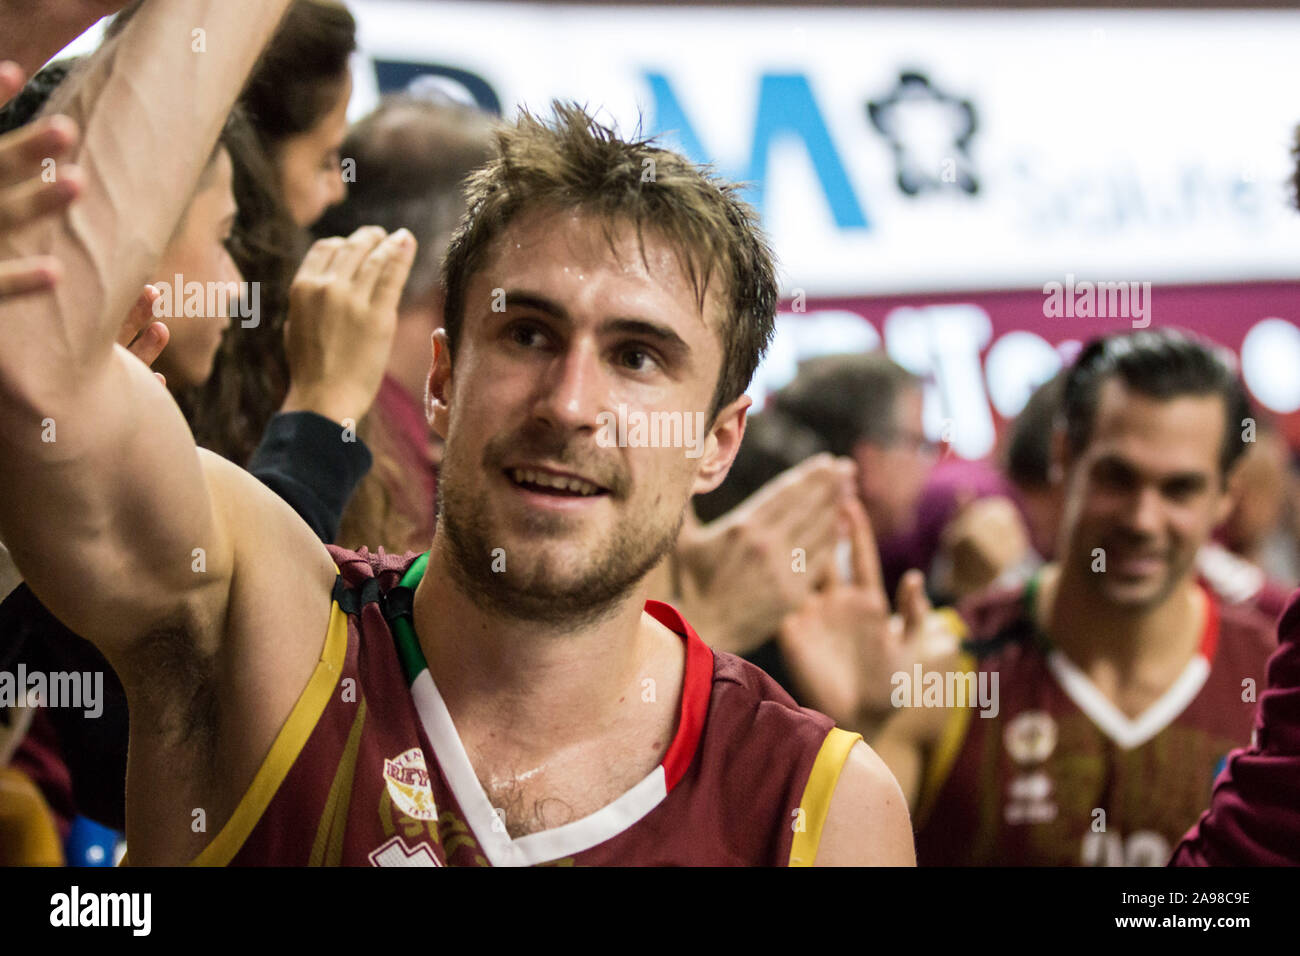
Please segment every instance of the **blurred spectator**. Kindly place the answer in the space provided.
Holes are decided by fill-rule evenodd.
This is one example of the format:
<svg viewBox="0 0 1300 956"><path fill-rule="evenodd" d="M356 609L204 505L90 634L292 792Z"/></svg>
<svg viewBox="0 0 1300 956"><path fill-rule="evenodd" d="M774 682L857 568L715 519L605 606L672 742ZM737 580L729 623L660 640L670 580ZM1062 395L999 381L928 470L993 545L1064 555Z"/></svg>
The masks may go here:
<svg viewBox="0 0 1300 956"><path fill-rule="evenodd" d="M390 98L349 132L342 151L355 166L355 180L344 203L327 212L314 231L319 235L346 234L363 224L376 224L388 229L409 228L419 241L419 251L401 301L396 336L374 408L357 428L375 455L375 465L346 510L337 543L348 548L383 546L395 552L426 550L434 533L436 482L440 443L427 424L424 408L425 386L432 358L431 334L444 323L440 267L447 245L466 207L462 184L467 174L490 157L494 120L489 115L447 100L403 96Z"/></svg>
<svg viewBox="0 0 1300 956"><path fill-rule="evenodd" d="M769 398L768 406L751 420L732 471L719 490L695 500L697 511L706 522L751 494L779 472L818 452L828 452L856 463L856 490L874 534L905 541L915 531L917 503L934 460L934 446L923 434L921 380L879 352L818 357L800 364L795 380ZM799 699L801 695L773 633L746 655ZM896 591L906 566L881 567L885 586L890 595Z"/></svg>
<svg viewBox="0 0 1300 956"><path fill-rule="evenodd" d="M353 87L349 59L356 48L355 20L345 6L336 0L294 0L251 75L238 102L251 123L250 148L236 150L235 189L241 201L231 252L244 273L260 281L257 322L223 338L211 375L201 386L178 390L177 398L199 444L241 465L250 459L273 415L280 410L289 386L284 327L288 311L287 290L310 239L305 229L345 195L339 148L346 130L346 111ZM106 34L110 38L118 34L138 11L142 0L136 0L114 19Z"/></svg>
<svg viewBox="0 0 1300 956"><path fill-rule="evenodd" d="M1234 476L1233 486L1234 506L1221 531L1220 540L1230 550L1255 565L1288 589L1297 584L1296 541L1289 512L1289 495L1292 476L1290 448L1270 418L1257 413L1254 417L1256 431Z"/></svg>
<svg viewBox="0 0 1300 956"><path fill-rule="evenodd" d="M271 43L264 52L241 94L240 104L252 120L262 147L277 171L277 194L292 219L303 229L314 223L328 207L343 200L346 190L341 170L340 148L347 128L346 113L353 86L349 58L356 49L356 22L346 6L338 0L297 0L289 6ZM134 0L108 25L106 39L118 35L146 0Z"/></svg>
<svg viewBox="0 0 1300 956"><path fill-rule="evenodd" d="M906 536L915 529L918 502L935 459L936 446L925 437L922 421L922 381L880 352L819 357L801 363L795 379L770 397L766 408L751 420L738 458L726 482L715 492L696 499L697 511L705 521L726 511L777 473L820 451L853 460L857 464L858 493L878 539ZM895 585L905 567L887 579L887 586Z"/></svg>
<svg viewBox="0 0 1300 956"><path fill-rule="evenodd" d="M902 536L914 530L918 503L928 475L935 462L936 446L926 438L922 422L923 381L889 359L882 351L862 354L819 357L801 364L795 380L771 397L772 408L779 414L806 427L820 437L828 452L854 460L858 464L859 495L876 536L882 540ZM887 587L895 585L904 567L890 582L887 571Z"/></svg>

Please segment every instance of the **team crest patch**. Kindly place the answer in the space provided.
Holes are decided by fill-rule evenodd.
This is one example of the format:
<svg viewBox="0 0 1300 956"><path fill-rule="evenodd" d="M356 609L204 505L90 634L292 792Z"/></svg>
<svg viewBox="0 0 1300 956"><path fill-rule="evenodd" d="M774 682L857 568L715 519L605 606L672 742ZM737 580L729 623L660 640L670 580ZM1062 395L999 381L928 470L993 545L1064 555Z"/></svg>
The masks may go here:
<svg viewBox="0 0 1300 956"><path fill-rule="evenodd" d="M438 815L431 788L429 774L422 751L418 748L413 748L394 758L385 759L383 773L390 796L396 806L410 818L422 820L436 820Z"/></svg>
<svg viewBox="0 0 1300 956"><path fill-rule="evenodd" d="M1025 711L1009 722L1004 732L1004 740L1007 750L1014 761L1020 764L1032 764L1044 762L1054 751L1058 736L1056 723L1047 711Z"/></svg>

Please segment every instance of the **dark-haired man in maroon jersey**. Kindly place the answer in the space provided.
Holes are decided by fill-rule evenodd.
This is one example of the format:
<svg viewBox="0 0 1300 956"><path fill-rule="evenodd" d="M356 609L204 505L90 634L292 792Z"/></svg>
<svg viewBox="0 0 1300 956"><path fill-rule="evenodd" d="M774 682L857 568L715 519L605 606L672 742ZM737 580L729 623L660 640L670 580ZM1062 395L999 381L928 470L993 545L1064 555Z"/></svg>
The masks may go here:
<svg viewBox="0 0 1300 956"><path fill-rule="evenodd" d="M977 709L938 697L932 707L917 692L891 717L873 743L899 776L918 819L918 862L934 864L1161 865L1202 808L1226 753L1248 741L1271 642L1268 622L1251 609L1224 606L1196 580L1195 555L1230 506L1226 480L1242 450L1241 421L1248 406L1231 367L1214 349L1174 330L1111 336L1086 347L1067 376L1056 453L1065 501L1057 560L1021 589L978 595L960 609L969 636L959 656L927 666L942 676L971 674L997 689L993 706Z"/></svg>

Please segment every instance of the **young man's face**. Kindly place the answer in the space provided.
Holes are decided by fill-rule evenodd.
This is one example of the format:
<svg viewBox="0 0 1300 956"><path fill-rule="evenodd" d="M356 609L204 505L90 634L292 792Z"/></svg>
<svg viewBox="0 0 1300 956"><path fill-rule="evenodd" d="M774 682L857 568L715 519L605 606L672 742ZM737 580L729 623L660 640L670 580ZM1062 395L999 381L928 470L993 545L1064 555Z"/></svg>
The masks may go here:
<svg viewBox="0 0 1300 956"><path fill-rule="evenodd" d="M1078 459L1066 463L1066 497L1062 528L1065 559L1074 563L1099 599L1111 605L1140 610L1162 603L1192 571L1195 555L1230 507L1219 468L1219 456L1227 422L1224 402L1218 395L1182 396L1160 401L1129 389L1119 380L1113 377L1102 383L1090 441Z"/></svg>
<svg viewBox="0 0 1300 956"><path fill-rule="evenodd" d="M748 398L731 402L712 424L708 415L722 364L722 307L713 281L703 312L671 246L651 231L644 232L644 260L633 227L613 225L613 251L603 222L573 211L538 210L520 217L493 246L487 262L467 286L462 327L452 368L441 332L435 335L435 362L430 381L433 426L447 441L440 477L441 523L465 586L515 616L562 622L598 613L626 593L672 548L689 497L719 485L739 445ZM633 447L632 424L656 413L679 413L684 425L703 421L702 447ZM610 412L627 420L629 441L622 447L608 445Z"/></svg>

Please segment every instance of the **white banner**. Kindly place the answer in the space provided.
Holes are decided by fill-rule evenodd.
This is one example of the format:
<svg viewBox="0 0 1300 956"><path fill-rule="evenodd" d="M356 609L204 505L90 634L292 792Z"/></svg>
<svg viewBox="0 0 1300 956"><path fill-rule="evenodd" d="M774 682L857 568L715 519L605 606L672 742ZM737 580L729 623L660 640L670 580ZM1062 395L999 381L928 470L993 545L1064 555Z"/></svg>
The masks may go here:
<svg viewBox="0 0 1300 956"><path fill-rule="evenodd" d="M933 11L679 7L606 7L353 0L363 45L353 114L372 108L380 88L404 87L417 76L512 115L520 103L540 112L554 96L582 101L629 132L639 122L734 178L748 181L782 263L786 292L816 295L1039 287L1070 275L1093 281L1196 282L1300 277L1300 215L1289 208L1290 147L1300 108L1300 12Z"/></svg>

